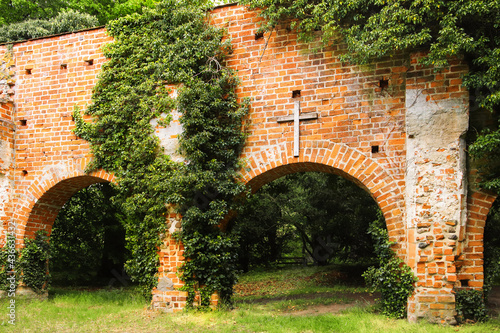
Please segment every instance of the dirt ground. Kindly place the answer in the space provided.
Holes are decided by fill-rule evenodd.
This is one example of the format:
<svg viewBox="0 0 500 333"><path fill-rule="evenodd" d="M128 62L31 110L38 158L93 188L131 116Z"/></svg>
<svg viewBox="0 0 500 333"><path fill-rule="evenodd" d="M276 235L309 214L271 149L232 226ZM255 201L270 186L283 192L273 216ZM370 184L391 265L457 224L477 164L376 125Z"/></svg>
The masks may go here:
<svg viewBox="0 0 500 333"><path fill-rule="evenodd" d="M328 313L335 314L354 306L367 306L375 304L376 300L381 295L377 294L363 293L349 294L335 294L336 297L352 300L353 301L340 304L318 305L313 305L303 310L293 311L294 315L316 315ZM490 293L487 304L490 317L495 318L500 317L500 286L495 286ZM320 296L326 296L325 294Z"/></svg>

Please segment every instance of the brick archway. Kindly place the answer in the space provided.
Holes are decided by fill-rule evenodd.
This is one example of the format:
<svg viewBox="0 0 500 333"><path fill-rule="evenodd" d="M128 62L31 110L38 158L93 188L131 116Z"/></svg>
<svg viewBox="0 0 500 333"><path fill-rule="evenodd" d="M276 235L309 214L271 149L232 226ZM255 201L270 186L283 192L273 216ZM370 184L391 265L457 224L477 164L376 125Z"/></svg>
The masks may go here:
<svg viewBox="0 0 500 333"><path fill-rule="evenodd" d="M83 159L77 163L61 163L47 168L43 174L37 178L25 192L25 194L19 202L15 205L14 218L18 222L16 234L19 244L22 244L25 237L33 237L36 231L41 230L45 230L50 233L54 221L61 207L78 191L91 185L96 183L113 182L114 176L102 170L96 171L88 174L83 171L88 163L90 159Z"/></svg>
<svg viewBox="0 0 500 333"><path fill-rule="evenodd" d="M261 186L287 174L306 171L312 171L336 174L352 181L367 191L380 207L385 217L390 238L398 243L396 250L400 256L405 257L405 242L406 238L404 224L404 199L402 191L404 184L400 184L375 161L355 149L342 144L317 142L307 142L308 147L303 144L301 148L301 157L293 157L292 145L284 143L246 156L247 165L241 172L242 180L251 187L253 192L257 191Z"/></svg>

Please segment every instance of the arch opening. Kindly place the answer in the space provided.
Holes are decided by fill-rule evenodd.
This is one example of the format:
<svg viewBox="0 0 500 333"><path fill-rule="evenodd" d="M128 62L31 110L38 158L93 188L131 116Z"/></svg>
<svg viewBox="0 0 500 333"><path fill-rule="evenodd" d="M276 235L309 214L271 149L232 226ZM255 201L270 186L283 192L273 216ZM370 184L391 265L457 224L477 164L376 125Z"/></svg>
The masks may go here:
<svg viewBox="0 0 500 333"><path fill-rule="evenodd" d="M116 193L109 183L96 183L75 193L63 206L54 222L50 238L50 270L52 278L52 286L69 286L118 287L127 286L130 281L124 270L124 265L129 255L125 245L125 223L126 217L120 206L114 203L111 199Z"/></svg>
<svg viewBox="0 0 500 333"><path fill-rule="evenodd" d="M375 200L359 183L343 177L339 171L317 165L321 171L311 171L312 165L294 166L290 168L281 168L265 179L270 181L265 184L259 179L259 189L253 188L254 192L238 215L228 223L227 230L239 236L239 266L245 273L235 288L235 302L245 302L248 295L254 301L266 302L269 297L291 297L298 302L307 302L306 311L315 312L317 298L328 298L328 305L322 307L322 311L335 311L339 288L350 295L344 301L350 303L358 299L363 299L373 304L379 295L373 296L367 292L363 274L370 266L379 266L372 236L367 232L370 227L385 228L385 220ZM301 288L308 288L308 293L301 293Z"/></svg>
<svg viewBox="0 0 500 333"><path fill-rule="evenodd" d="M303 172L294 168L293 172L289 169L281 176L260 187L247 202L238 216L228 224L228 230L240 235L240 264L244 271L248 271L250 266L284 262L323 266L333 262L374 263L374 250L371 238L367 231L372 224L385 229L385 221L378 205L366 191L357 184L333 172Z"/></svg>
<svg viewBox="0 0 500 333"><path fill-rule="evenodd" d="M63 179L51 187L38 198L34 200L32 207L26 221L24 230L23 237L33 238L35 234L38 230L45 230L50 235L53 224L60 210L64 205L74 194L83 189L88 187L93 184L100 183L106 183L109 181L100 177L84 175Z"/></svg>
<svg viewBox="0 0 500 333"><path fill-rule="evenodd" d="M31 186L32 192L27 201L18 205L32 208L20 219L21 240L23 245L26 239L34 239L37 232L42 231L49 236L51 259L49 263L49 270L52 275L53 285L92 285L96 286L105 285L128 285L130 280L123 269L126 258L125 239L125 229L122 221L126 216L109 200L114 194L110 183L114 177L101 171L90 175L79 175L50 182L40 181ZM43 193L39 188L48 188ZM53 184L50 188L46 183Z"/></svg>

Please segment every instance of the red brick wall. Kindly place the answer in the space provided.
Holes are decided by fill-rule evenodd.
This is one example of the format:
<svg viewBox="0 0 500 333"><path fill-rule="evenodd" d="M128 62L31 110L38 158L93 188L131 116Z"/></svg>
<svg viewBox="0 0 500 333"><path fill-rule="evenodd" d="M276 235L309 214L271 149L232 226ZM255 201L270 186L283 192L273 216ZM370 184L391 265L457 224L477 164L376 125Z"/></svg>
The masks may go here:
<svg viewBox="0 0 500 333"><path fill-rule="evenodd" d="M15 65L15 84L13 88L15 104L15 116L13 120L16 126L15 141L15 170L12 178L15 185L15 196L13 200L14 218L19 225L18 237L31 236L37 228L49 228L63 203L78 190L96 182L111 180L111 176L101 173L96 177L86 177L84 170L90 156L87 143L74 135L71 130L73 129L72 112L75 105L84 108L88 104L102 64L105 60L99 48L110 39L102 28L78 33L40 39L20 43L13 46ZM85 61L94 60L92 65Z"/></svg>

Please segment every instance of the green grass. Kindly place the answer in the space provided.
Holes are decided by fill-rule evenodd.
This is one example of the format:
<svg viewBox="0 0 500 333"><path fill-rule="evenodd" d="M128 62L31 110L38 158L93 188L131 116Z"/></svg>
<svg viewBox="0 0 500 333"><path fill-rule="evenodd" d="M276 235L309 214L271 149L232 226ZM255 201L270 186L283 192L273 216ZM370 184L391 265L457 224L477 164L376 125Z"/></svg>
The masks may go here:
<svg viewBox="0 0 500 333"><path fill-rule="evenodd" d="M410 324L405 320L388 319L374 312L372 307L356 300L365 290L362 286L354 285L341 274L331 273L331 268L296 268L277 270L270 272L253 272L242 276L235 295L235 309L228 311L215 311L209 312L191 311L175 314L166 314L148 310L148 305L134 289L93 290L62 288L55 288L51 290L49 299L44 301L16 299L16 323L15 328L8 324L6 314L8 300L0 300L0 332L151 332L156 331L181 332L339 332L500 332L500 320L497 318L481 324L466 325L458 327L443 327L426 323ZM333 314L328 310L351 303L352 307Z"/></svg>

